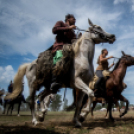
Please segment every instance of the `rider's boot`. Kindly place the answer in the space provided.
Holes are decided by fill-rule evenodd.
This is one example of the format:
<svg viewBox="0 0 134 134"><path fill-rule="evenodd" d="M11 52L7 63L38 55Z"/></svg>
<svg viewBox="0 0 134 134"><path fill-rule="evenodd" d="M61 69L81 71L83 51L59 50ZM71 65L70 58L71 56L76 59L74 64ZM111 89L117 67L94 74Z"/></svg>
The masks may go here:
<svg viewBox="0 0 134 134"><path fill-rule="evenodd" d="M61 88L61 84L57 82L57 76L53 75L52 76L52 83L50 89L50 91L51 89L53 93L57 93L57 91Z"/></svg>

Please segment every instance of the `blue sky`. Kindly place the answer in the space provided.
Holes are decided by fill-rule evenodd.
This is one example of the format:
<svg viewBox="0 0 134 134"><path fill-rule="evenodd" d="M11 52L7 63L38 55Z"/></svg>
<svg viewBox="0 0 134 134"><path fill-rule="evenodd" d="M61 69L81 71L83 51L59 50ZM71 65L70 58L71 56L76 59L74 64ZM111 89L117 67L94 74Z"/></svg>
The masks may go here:
<svg viewBox="0 0 134 134"><path fill-rule="evenodd" d="M134 55L134 0L72 0L48 0L0 0L0 87L6 89L10 81L14 76L17 71L18 67L22 64L27 62L31 62L36 59L39 53L45 50L51 46L54 41L55 35L52 34L52 28L56 22L56 21L60 20L64 21L65 15L69 13L73 14L76 18L76 25L81 28L86 29L89 27L88 22L88 18L90 18L94 24L100 25L104 30L110 33L114 33L117 39L114 44L99 44L95 46L94 68L98 67L96 63L98 55L103 48L107 48L109 52L109 56L114 55L112 56L121 57L121 50L125 51L128 54ZM128 68L126 76L124 80L128 87L123 93L124 96L129 99L130 103L134 105L134 89L133 91L134 83L134 66ZM72 101L72 90L68 88L66 96L70 104ZM25 83L25 87L24 94L26 97L29 95L29 91L27 83L26 78L24 78ZM63 94L64 90L60 90L62 91L58 94ZM113 63L113 59L108 62Z"/></svg>

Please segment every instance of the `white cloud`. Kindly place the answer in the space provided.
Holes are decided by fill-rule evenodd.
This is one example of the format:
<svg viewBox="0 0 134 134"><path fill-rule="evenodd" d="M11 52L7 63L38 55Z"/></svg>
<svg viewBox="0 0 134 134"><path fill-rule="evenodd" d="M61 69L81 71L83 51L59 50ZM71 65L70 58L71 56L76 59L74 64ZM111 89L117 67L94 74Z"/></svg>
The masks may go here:
<svg viewBox="0 0 134 134"><path fill-rule="evenodd" d="M7 67L1 67L0 65L0 75L1 73L0 78L0 85L1 83L0 87L3 88L7 88L8 85L11 80L13 80L13 78L15 74L15 72L12 66L10 65L5 66Z"/></svg>
<svg viewBox="0 0 134 134"><path fill-rule="evenodd" d="M8 66L2 67L0 65L0 88L2 88L3 90L3 88L7 91L8 86L11 80L13 81L14 77L16 73L12 66L10 65L6 65ZM24 78L24 92L23 93L25 97L29 96L29 90L27 80L25 76Z"/></svg>
<svg viewBox="0 0 134 134"><path fill-rule="evenodd" d="M114 0L114 4L116 5L121 3L125 3L126 1L126 4L129 4L131 8L130 7L130 11L134 11L134 0Z"/></svg>
<svg viewBox="0 0 134 134"><path fill-rule="evenodd" d="M117 4L122 3L128 1L126 0L114 0L114 4Z"/></svg>
<svg viewBox="0 0 134 134"><path fill-rule="evenodd" d="M0 23L3 27L2 31L0 33L1 39L0 37L0 42L1 48L0 53L3 54L7 51L8 51L8 54L13 54L18 53L22 55L31 54L35 56L36 56L41 52L45 50L50 46L53 45L55 35L52 34L52 28L56 22L56 21L61 20L65 21L64 20L64 16L68 13L70 13L70 9L71 9L71 13L74 14L75 15L77 20L76 23L79 27L87 29L89 27L87 19L90 18L96 24L101 25L104 29L108 30L113 28L119 20L121 16L121 14L123 13L114 11L115 12L106 12L105 10L105 6L101 5L98 3L92 3L92 1L86 1L84 2L89 4L83 4L83 2L79 2L75 3L75 9L74 6L74 2L71 1L66 3L60 0L58 1L54 1L50 0L49 2L44 0L45 1L39 0L40 1L33 0L31 5L31 1L21 0L17 2L9 2L2 1L1 8L0 7L1 12ZM111 23L111 21L115 22L116 23ZM12 51L7 50L12 49ZM89 5L93 5L89 7ZM64 11L63 9L64 6Z"/></svg>

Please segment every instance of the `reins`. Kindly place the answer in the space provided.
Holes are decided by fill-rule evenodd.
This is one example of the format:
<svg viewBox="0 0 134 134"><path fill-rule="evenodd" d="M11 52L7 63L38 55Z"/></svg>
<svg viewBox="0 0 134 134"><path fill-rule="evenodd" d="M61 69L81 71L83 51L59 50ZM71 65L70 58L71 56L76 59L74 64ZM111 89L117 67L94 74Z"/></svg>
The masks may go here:
<svg viewBox="0 0 134 134"><path fill-rule="evenodd" d="M101 37L101 38L105 39L109 39L109 37L108 37L103 33L105 32L102 32L93 27L88 28L91 30L88 30L82 29L76 26L76 29L74 30L78 30L76 36L77 34L77 38L78 36L79 31L90 32L95 34L96 37L96 33L99 33Z"/></svg>

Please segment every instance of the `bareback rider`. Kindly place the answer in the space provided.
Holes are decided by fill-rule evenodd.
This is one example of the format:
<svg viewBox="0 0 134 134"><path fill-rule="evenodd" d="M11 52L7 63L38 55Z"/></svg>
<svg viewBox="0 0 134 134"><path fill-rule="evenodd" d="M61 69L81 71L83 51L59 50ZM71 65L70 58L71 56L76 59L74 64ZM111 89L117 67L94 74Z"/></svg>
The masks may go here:
<svg viewBox="0 0 134 134"><path fill-rule="evenodd" d="M76 38L76 37L75 33L73 29L77 28L76 27L75 24L76 20L74 16L75 15L69 14L68 13L65 17L65 23L62 21L58 21L55 25L52 30L53 34L56 34L56 40L52 48L52 52L54 56L53 59L53 64L55 65L57 61L58 61L62 58L63 54L62 56L62 51L63 45L70 44L71 44L71 40ZM53 75L52 74L52 79L51 90L58 90L61 86L57 81L57 76Z"/></svg>
<svg viewBox="0 0 134 134"><path fill-rule="evenodd" d="M108 50L107 49L103 49L101 52L101 54L98 58L97 64L99 64L96 70L96 74L99 78L95 84L95 94L94 94L96 97L100 95L96 93L99 91L96 91L101 89L99 88L102 81L103 81L103 77L104 77L102 73L103 70L109 70L114 64L115 63L111 64L108 68L108 59L114 58L112 57L114 56L106 57L108 54ZM103 97L102 102L103 106L105 104L105 100Z"/></svg>

